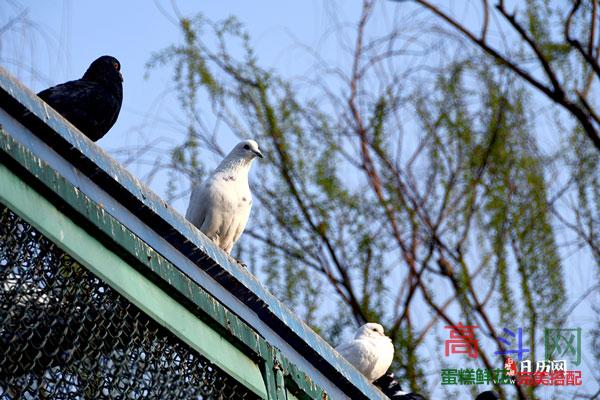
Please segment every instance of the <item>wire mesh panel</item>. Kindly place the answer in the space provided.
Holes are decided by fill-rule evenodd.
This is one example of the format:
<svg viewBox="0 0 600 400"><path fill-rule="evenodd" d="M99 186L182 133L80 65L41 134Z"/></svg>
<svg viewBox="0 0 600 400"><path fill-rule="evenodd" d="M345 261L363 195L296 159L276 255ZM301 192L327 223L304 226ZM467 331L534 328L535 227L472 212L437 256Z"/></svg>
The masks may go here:
<svg viewBox="0 0 600 400"><path fill-rule="evenodd" d="M193 350L98 278L75 261L21 218L0 204L0 399L195 399L255 399L254 394Z"/></svg>

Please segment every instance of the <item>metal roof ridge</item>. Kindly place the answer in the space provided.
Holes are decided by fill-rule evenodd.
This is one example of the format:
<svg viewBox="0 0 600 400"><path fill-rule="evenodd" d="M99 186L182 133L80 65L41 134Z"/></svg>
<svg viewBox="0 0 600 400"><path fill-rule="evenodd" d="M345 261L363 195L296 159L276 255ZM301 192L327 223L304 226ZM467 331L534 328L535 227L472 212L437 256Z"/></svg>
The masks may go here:
<svg viewBox="0 0 600 400"><path fill-rule="evenodd" d="M249 307L269 326L280 335L292 333L295 337L288 338L290 343L311 353L309 359L313 365L326 374L334 374L346 381L341 387L350 385L369 398L386 398L379 391L369 384L365 377L352 367L319 335L315 332L290 309L267 290L256 277L221 250L180 214L136 177L112 158L108 152L92 142L24 85L12 77L4 68L0 67L0 99L8 112L21 123L31 129L34 133L62 156L66 158L99 186L108 190L115 189L114 198L123 197L121 203L150 227L219 282L224 288L243 301L250 301ZM207 257L215 264L204 270L201 265ZM236 291L227 285L233 281L244 286Z"/></svg>

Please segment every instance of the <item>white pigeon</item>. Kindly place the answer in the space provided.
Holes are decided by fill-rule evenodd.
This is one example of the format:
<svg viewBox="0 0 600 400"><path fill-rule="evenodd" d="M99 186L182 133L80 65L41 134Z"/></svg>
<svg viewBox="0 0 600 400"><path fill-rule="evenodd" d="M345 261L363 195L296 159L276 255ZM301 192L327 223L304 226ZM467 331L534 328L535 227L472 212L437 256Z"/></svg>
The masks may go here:
<svg viewBox="0 0 600 400"><path fill-rule="evenodd" d="M199 185L194 184L188 208L186 214L186 218L222 249L229 254L233 246L240 237L246 225L250 214L252 203L252 196L248 181L248 174L253 161L257 157L263 158L258 145L254 140L247 140L239 143L233 149L222 161L208 179Z"/></svg>
<svg viewBox="0 0 600 400"><path fill-rule="evenodd" d="M339 345L336 349L341 355L355 367L371 382L376 380L385 374L392 362L394 353L394 347L390 338L385 336L383 328L380 324L374 323L367 323L358 329L353 339L349 342Z"/></svg>

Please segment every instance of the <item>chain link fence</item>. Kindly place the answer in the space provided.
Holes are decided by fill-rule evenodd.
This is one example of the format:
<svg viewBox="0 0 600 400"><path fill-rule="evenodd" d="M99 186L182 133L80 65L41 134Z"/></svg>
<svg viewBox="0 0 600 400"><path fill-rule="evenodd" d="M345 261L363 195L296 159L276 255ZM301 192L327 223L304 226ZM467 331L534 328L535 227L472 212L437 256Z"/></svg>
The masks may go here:
<svg viewBox="0 0 600 400"><path fill-rule="evenodd" d="M255 395L197 353L94 275L89 272L25 221L0 204L0 400L11 399L256 399Z"/></svg>

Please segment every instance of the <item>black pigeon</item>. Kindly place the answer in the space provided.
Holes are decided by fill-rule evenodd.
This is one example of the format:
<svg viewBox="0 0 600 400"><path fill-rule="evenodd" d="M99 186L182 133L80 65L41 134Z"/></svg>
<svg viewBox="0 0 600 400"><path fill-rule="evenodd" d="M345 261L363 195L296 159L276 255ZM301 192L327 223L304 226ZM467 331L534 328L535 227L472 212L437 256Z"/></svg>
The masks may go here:
<svg viewBox="0 0 600 400"><path fill-rule="evenodd" d="M51 87L40 92L38 96L68 120L93 141L97 141L104 136L117 120L123 99L122 78L119 61L115 57L105 55L93 61L81 79L71 81Z"/></svg>
<svg viewBox="0 0 600 400"><path fill-rule="evenodd" d="M402 391L402 389L393 372L389 372L372 383L376 386L391 400L427 400L422 395L414 393L406 393ZM477 396L475 400L499 400L499 395L493 391L484 391Z"/></svg>
<svg viewBox="0 0 600 400"><path fill-rule="evenodd" d="M477 396L475 400L499 400L500 397L499 396L496 392L492 391L484 391Z"/></svg>
<svg viewBox="0 0 600 400"><path fill-rule="evenodd" d="M399 383L395 378L394 373L390 372L372 383L379 388L389 399L394 400L426 400L422 395L414 393L407 393L403 392L401 387Z"/></svg>
<svg viewBox="0 0 600 400"><path fill-rule="evenodd" d="M403 392L399 382L396 379L393 372L389 372L372 383L376 386L391 400L427 400L422 396L420 394ZM500 398L497 393L491 390L487 390L478 394L475 400L499 400Z"/></svg>

